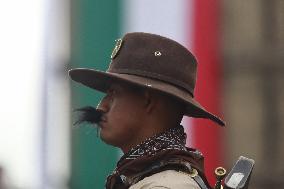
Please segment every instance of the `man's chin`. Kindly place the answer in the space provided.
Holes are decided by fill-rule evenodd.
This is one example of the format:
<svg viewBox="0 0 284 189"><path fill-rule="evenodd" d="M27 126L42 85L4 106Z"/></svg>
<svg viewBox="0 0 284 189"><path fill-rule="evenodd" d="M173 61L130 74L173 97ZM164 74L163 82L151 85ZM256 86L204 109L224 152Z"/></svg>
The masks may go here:
<svg viewBox="0 0 284 189"><path fill-rule="evenodd" d="M100 137L103 142L107 144L115 147L119 147L119 144L118 146L117 142L114 141L111 137L106 135L106 134L103 133L103 131L100 132Z"/></svg>

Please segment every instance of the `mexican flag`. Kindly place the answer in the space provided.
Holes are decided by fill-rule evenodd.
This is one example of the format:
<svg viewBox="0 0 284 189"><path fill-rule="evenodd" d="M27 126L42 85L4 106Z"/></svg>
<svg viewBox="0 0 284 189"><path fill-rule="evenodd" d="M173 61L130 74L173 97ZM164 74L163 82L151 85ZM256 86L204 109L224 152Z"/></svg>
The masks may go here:
<svg viewBox="0 0 284 189"><path fill-rule="evenodd" d="M127 32L146 32L153 33L172 38L188 48L195 55L198 60L198 65L197 82L195 92L195 98L205 107L213 113L220 115L222 102L222 64L220 61L220 1L216 0L132 0L112 1L88 0L76 1L72 1L71 34L71 64L72 68L79 67L96 68L102 70L106 70L110 61L110 55L115 43L115 39L120 38ZM96 133L90 128L85 127L72 130L72 149L71 180L70 184L71 188L77 189L104 188L104 184L106 177L114 168L117 161L122 154L119 150L105 144L96 137ZM184 117L182 123L186 130L188 137L187 145L194 148L198 148L202 152L205 157L205 164L206 174L211 184L215 184L214 171L215 168L222 165L224 157L222 137L223 128L221 128L213 122L201 119L193 119ZM73 108L89 105L95 106L103 95L96 92L83 86L72 84L72 103Z"/></svg>

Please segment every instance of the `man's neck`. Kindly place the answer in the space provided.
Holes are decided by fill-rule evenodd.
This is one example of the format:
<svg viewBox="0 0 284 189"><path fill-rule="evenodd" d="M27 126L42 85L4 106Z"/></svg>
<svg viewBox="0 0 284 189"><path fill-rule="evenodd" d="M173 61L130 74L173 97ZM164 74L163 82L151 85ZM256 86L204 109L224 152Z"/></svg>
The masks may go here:
<svg viewBox="0 0 284 189"><path fill-rule="evenodd" d="M165 128L162 130L155 132L150 133L147 135L143 135L145 136L138 141L137 139L137 142L132 144L132 145L126 148L121 148L124 154L130 153L128 152L136 148L140 145L146 142L146 141L153 140L158 136L160 136L166 133L179 131L179 135L181 135L182 135L184 131L183 132L183 127L181 125L177 125L179 126L169 128ZM183 136L179 136L181 137Z"/></svg>
<svg viewBox="0 0 284 189"><path fill-rule="evenodd" d="M182 126L178 127L172 128L162 133L157 134L147 139L131 149L121 157L120 161L117 163L119 164L125 160L129 161L134 160L141 157L148 156L152 156L164 150L176 150L187 151L187 149L185 145L186 139L186 135Z"/></svg>

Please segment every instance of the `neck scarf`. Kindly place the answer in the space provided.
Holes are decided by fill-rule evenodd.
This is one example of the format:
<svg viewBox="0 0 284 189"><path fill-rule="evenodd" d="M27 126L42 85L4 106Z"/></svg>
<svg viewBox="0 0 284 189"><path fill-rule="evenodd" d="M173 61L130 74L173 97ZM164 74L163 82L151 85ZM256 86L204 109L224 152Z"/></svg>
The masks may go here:
<svg viewBox="0 0 284 189"><path fill-rule="evenodd" d="M115 189L119 188L126 189L123 186L118 184L120 179L121 175L130 176L138 173L142 171L153 164L153 162L158 162L165 159L177 158L185 160L189 162L194 167L203 173L203 158L202 154L198 151L194 149L188 148L185 146L186 142L186 135L182 126L178 126L170 129L162 133L153 136L147 139L138 145L129 150L126 154L123 155L117 164L116 168L111 175L109 175L107 180L106 187L108 189Z"/></svg>
<svg viewBox="0 0 284 189"><path fill-rule="evenodd" d="M185 146L186 142L186 133L184 133L184 130L182 126L178 126L178 127L171 128L168 130L162 133L157 134L147 139L138 145L132 148L129 152L122 156L122 157L119 162L123 161L124 160L134 160L140 157L145 156L152 156L161 151L162 150L170 150L172 149L185 151L187 150Z"/></svg>

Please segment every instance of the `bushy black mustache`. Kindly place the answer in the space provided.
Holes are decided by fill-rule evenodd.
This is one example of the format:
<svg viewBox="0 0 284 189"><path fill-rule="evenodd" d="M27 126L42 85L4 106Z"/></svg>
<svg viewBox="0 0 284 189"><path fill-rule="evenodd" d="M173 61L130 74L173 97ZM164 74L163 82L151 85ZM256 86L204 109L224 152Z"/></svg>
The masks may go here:
<svg viewBox="0 0 284 189"><path fill-rule="evenodd" d="M78 118L73 125L78 125L82 123L96 124L99 123L103 114L102 112L95 108L91 106L87 106L85 107L79 108L74 110L75 112L79 112Z"/></svg>

